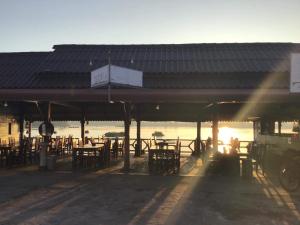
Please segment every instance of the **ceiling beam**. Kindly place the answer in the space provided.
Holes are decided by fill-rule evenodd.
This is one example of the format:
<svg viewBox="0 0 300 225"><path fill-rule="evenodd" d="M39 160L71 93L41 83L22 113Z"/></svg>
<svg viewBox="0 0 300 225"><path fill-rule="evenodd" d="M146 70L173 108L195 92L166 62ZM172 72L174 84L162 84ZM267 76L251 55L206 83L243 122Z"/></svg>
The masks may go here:
<svg viewBox="0 0 300 225"><path fill-rule="evenodd" d="M111 89L111 97L114 102L121 102L121 101L133 103L200 103L223 102L231 102L238 101L241 103L253 101L253 96L257 95L258 92L254 89ZM0 100L5 101L34 101L69 102L107 102L107 90L101 89L23 89L0 89ZM286 89L270 89L263 94L259 99L259 103L300 102L300 94L292 94Z"/></svg>

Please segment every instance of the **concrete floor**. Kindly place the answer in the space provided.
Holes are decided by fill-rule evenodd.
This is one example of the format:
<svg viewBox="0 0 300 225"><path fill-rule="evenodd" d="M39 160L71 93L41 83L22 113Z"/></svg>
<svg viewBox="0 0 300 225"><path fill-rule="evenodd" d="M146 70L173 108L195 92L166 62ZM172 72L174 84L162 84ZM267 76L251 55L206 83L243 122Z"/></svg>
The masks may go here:
<svg viewBox="0 0 300 225"><path fill-rule="evenodd" d="M182 224L186 225L193 224L216 225L220 224L237 225L253 225L264 224L283 225L300 224L300 197L299 192L291 195L280 188L276 180L272 181L260 175L249 181L243 179L217 176L203 176L201 160L188 157L182 159L182 171L180 175L174 176L161 176L147 175L145 159L132 159L132 171L128 175L121 172L122 163L119 163L110 168L95 171L83 172L74 172L67 170L59 170L55 172L39 172L35 166L23 168L6 170L0 170L0 224L71 224L85 224L90 225L97 224L110 225L129 224L133 225L140 224Z"/></svg>

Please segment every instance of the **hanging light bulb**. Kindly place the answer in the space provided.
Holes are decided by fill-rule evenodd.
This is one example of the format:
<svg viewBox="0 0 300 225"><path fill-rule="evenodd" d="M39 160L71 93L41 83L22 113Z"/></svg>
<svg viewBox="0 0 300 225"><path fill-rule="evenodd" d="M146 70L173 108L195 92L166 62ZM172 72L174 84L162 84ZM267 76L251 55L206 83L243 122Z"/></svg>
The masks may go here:
<svg viewBox="0 0 300 225"><path fill-rule="evenodd" d="M158 105L156 105L156 110L159 110L160 108L160 106Z"/></svg>
<svg viewBox="0 0 300 225"><path fill-rule="evenodd" d="M6 101L4 103L4 107L8 107L8 105Z"/></svg>

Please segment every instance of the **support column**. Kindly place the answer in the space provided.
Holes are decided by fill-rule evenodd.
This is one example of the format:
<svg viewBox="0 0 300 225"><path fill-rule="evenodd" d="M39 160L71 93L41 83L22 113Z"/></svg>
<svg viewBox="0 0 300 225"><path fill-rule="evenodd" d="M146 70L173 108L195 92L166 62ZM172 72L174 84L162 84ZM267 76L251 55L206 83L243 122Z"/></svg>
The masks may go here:
<svg viewBox="0 0 300 225"><path fill-rule="evenodd" d="M216 118L214 118L212 125L212 131L213 147L214 151L217 151L218 149L218 119Z"/></svg>
<svg viewBox="0 0 300 225"><path fill-rule="evenodd" d="M124 147L125 152L124 157L124 171L129 172L130 168L130 132L131 114L131 107L129 103L124 103L124 131L125 135L124 144L125 149Z"/></svg>
<svg viewBox="0 0 300 225"><path fill-rule="evenodd" d="M23 163L26 163L26 149L24 147L24 115L22 111L19 118L19 141L20 151Z"/></svg>
<svg viewBox="0 0 300 225"><path fill-rule="evenodd" d="M137 137L136 137L135 156L137 157L141 156L141 146L142 148L141 143L141 121L139 120L136 121L137 125L137 134L136 132Z"/></svg>
<svg viewBox="0 0 300 225"><path fill-rule="evenodd" d="M49 145L50 139L52 137L44 136L43 138L43 142L41 143L40 156L40 164L39 166L40 170L46 170L47 168L47 153ZM42 103L41 106L42 113L44 118L44 122L50 122L51 120L51 103L49 102L45 103Z"/></svg>
<svg viewBox="0 0 300 225"><path fill-rule="evenodd" d="M201 122L199 121L197 121L197 131L196 144L195 149L196 155L200 155L201 145Z"/></svg>
<svg viewBox="0 0 300 225"><path fill-rule="evenodd" d="M252 122L253 132L253 140L256 141L258 130L257 129L257 125L258 121L254 121Z"/></svg>
<svg viewBox="0 0 300 225"><path fill-rule="evenodd" d="M28 136L29 140L31 140L32 132L32 123L29 119L28 124Z"/></svg>
<svg viewBox="0 0 300 225"><path fill-rule="evenodd" d="M83 119L82 118L80 122L81 126L81 137L82 143L84 146L85 142L85 120Z"/></svg>
<svg viewBox="0 0 300 225"><path fill-rule="evenodd" d="M85 142L85 125L86 117L85 113L84 106L82 106L81 111L81 118L80 122L81 128L81 137L82 143L84 146Z"/></svg>
<svg viewBox="0 0 300 225"><path fill-rule="evenodd" d="M281 134L282 122L283 121L278 121L278 134Z"/></svg>

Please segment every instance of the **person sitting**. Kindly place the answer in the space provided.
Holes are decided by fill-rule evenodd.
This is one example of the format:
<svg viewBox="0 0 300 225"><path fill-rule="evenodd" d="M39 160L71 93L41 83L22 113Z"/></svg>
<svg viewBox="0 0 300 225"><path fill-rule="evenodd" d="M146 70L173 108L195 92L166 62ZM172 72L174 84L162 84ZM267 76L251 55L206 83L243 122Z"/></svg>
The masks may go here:
<svg viewBox="0 0 300 225"><path fill-rule="evenodd" d="M206 151L207 150L211 149L212 141L211 137L208 137L206 141L206 145L205 143L206 147Z"/></svg>
<svg viewBox="0 0 300 225"><path fill-rule="evenodd" d="M235 138L232 143L230 151L230 154L237 154L239 152L240 148L240 143L238 139L239 138Z"/></svg>

